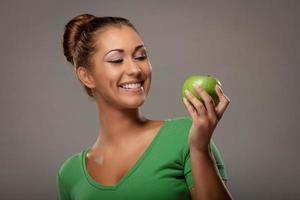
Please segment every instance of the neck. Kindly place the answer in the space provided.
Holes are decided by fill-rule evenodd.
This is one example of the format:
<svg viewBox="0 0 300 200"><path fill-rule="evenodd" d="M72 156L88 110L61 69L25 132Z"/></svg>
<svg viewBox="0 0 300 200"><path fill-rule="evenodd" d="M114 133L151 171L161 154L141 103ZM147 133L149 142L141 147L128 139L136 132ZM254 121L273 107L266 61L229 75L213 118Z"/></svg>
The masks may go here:
<svg viewBox="0 0 300 200"><path fill-rule="evenodd" d="M150 121L142 116L140 112L139 108L129 109L120 109L110 105L103 104L103 102L97 101L98 112L99 120L99 127L100 125L99 135L95 144L94 147L100 147L100 142L102 146L121 146L136 138L139 133L141 133L142 128Z"/></svg>

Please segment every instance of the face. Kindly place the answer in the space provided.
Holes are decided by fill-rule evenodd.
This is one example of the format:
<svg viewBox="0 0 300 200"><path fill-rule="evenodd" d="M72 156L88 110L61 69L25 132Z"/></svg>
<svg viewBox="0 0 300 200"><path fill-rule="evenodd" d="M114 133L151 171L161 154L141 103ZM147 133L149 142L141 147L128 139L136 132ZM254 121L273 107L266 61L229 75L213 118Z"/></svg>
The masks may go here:
<svg viewBox="0 0 300 200"><path fill-rule="evenodd" d="M113 104L121 108L135 108L143 104L150 89L152 69L149 58L147 56L147 52L143 42L139 35L131 28L127 26L122 26L121 28L115 27L110 27L99 34L96 43L98 51L92 56L93 67L91 73L94 81L94 89L96 93L97 99L106 101L109 105ZM132 82L137 83L142 83L141 87L135 88L136 84L130 85L122 85L126 82ZM123 88L125 87L134 87L133 89Z"/></svg>

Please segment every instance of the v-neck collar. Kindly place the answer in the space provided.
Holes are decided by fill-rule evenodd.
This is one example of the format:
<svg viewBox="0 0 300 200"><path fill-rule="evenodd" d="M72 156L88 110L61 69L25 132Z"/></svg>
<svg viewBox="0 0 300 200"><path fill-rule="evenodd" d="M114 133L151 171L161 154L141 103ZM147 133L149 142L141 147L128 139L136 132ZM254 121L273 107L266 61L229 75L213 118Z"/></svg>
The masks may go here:
<svg viewBox="0 0 300 200"><path fill-rule="evenodd" d="M87 148L82 151L81 160L82 167L86 178L89 183L97 188L105 190L116 190L122 183L126 181L129 177L142 163L150 152L153 147L166 126L167 122L171 120L169 119L165 119L159 130L157 132L153 139L144 152L136 162L130 169L129 171L125 173L118 183L117 183L114 185L104 185L99 182L98 182L92 178L87 170L86 163L86 155L90 149L91 148Z"/></svg>

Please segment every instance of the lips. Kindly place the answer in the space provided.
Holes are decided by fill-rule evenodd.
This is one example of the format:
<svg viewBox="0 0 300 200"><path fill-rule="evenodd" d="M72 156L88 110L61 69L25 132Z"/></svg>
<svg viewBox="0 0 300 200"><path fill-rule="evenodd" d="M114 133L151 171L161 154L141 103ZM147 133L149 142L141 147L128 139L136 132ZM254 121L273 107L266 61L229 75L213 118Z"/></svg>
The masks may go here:
<svg viewBox="0 0 300 200"><path fill-rule="evenodd" d="M142 94L144 91L144 87L143 85L144 81L142 81L141 84L141 86L136 88L127 88L120 86L119 85L119 90L122 92L124 92L128 94Z"/></svg>
<svg viewBox="0 0 300 200"><path fill-rule="evenodd" d="M125 82L119 85L119 87L122 87L122 85L130 84L131 82L131 84L136 83L141 83L141 87L143 87L145 81L143 80L141 81L133 81Z"/></svg>

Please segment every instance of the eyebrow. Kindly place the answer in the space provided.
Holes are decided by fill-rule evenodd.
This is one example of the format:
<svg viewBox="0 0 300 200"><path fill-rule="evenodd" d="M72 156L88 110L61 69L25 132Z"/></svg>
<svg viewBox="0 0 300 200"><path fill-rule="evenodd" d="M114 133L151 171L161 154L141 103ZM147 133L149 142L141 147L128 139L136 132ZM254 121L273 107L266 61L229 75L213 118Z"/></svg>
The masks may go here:
<svg viewBox="0 0 300 200"><path fill-rule="evenodd" d="M106 56L108 54L113 51L124 52L124 50L122 49L113 49L111 50L104 55ZM145 45L140 45L136 46L133 53L134 53L138 50L143 47L145 48Z"/></svg>

